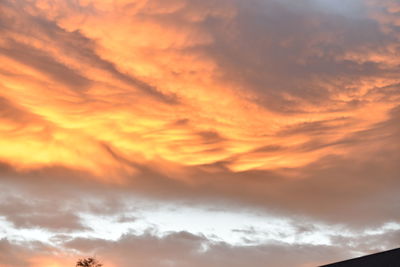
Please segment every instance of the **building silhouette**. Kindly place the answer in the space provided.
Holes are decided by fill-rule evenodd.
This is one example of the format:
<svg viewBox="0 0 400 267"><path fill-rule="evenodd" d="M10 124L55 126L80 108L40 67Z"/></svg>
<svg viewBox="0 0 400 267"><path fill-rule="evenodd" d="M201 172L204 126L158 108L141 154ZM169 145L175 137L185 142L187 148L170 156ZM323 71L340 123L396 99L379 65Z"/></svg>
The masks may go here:
<svg viewBox="0 0 400 267"><path fill-rule="evenodd" d="M382 252L361 257L343 261L326 265L320 266L321 267L400 267L400 248Z"/></svg>

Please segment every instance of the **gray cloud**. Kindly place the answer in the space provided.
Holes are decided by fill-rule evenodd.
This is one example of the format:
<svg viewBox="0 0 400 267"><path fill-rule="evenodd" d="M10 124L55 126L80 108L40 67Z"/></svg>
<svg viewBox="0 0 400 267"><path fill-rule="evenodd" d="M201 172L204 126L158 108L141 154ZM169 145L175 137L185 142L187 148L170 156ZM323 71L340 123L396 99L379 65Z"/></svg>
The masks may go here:
<svg viewBox="0 0 400 267"><path fill-rule="evenodd" d="M145 267L172 266L241 266L248 264L252 266L311 266L341 257L348 257L347 253L342 254L337 247L322 246L298 245L294 246L282 243L254 246L232 246L222 242L210 242L204 237L195 235L185 232L171 233L161 238L148 234L140 236L130 235L129 234L122 236L120 240L114 242L98 239L76 239L66 243L66 247L80 250L88 254L95 253L105 259L111 259L121 266L141 266Z"/></svg>
<svg viewBox="0 0 400 267"><path fill-rule="evenodd" d="M78 231L87 230L88 228L80 223L80 218L63 203L63 201L58 201L54 199L50 201L33 199L27 200L17 197L11 194L4 194L3 198L0 203L0 215L4 216L5 219L13 224L15 228L39 228L51 231ZM14 192L15 194L19 192Z"/></svg>
<svg viewBox="0 0 400 267"><path fill-rule="evenodd" d="M363 62L351 59L345 56L352 53L364 55L366 59L371 51L386 55L391 53L389 47L399 41L393 34L382 31L379 22L368 16L368 11L364 10L361 4L357 13L350 16L316 8L314 1L307 1L300 7L291 2L270 0L272 1L254 1L250 6L246 3L237 3L238 15L228 23L210 19L204 22L204 27L208 27L213 32L216 41L212 46L207 48L207 54L211 53L218 61L224 71L224 79L237 81L243 85L242 87L257 92L258 101L266 108L281 112L296 112L303 111L300 105L304 102L314 105L336 101L331 97L339 91L357 89L347 86L353 82L359 83L364 79L374 77L392 77L400 72L398 66L388 67L385 63L371 60ZM350 108L351 103L342 103L343 107ZM294 99L290 100L284 95L290 94Z"/></svg>
<svg viewBox="0 0 400 267"><path fill-rule="evenodd" d="M346 259L355 255L350 252L355 251L362 254L372 253L392 247L398 243L398 232L389 232L366 238L352 239L339 236L333 238L333 245L292 245L285 243L273 243L257 245L233 246L223 242L210 241L206 237L185 232L171 232L162 237L156 236L150 232L145 233L142 235L126 234L117 240L113 241L103 239L83 238L70 238L63 236L56 237L58 245L69 251L74 251L77 258L87 255L95 255L103 263L112 262L118 266L160 267L165 266L199 266L241 266L249 264L253 266L291 266L295 267L306 266L315 266ZM33 255L58 257L55 248L40 242L23 242L18 244L3 238L0 242L0 247L6 256L0 256L0 263L15 266L27 266L29 258Z"/></svg>
<svg viewBox="0 0 400 267"><path fill-rule="evenodd" d="M42 72L51 77L54 81L63 83L71 88L75 88L79 89L87 87L90 83L88 79L81 75L76 71L71 69L63 64L57 61L42 51L38 50L33 47L12 41L10 41L8 45L0 48L0 53L22 63Z"/></svg>

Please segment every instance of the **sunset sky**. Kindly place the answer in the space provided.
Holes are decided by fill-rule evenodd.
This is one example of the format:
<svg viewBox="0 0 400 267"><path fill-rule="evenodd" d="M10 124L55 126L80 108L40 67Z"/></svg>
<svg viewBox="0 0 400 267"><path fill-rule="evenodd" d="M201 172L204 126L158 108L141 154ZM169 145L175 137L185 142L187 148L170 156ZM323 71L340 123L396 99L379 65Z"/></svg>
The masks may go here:
<svg viewBox="0 0 400 267"><path fill-rule="evenodd" d="M311 267L397 247L400 242L400 2L396 0L41 0L0 0L0 267L74 267L78 258L94 256L108 267Z"/></svg>

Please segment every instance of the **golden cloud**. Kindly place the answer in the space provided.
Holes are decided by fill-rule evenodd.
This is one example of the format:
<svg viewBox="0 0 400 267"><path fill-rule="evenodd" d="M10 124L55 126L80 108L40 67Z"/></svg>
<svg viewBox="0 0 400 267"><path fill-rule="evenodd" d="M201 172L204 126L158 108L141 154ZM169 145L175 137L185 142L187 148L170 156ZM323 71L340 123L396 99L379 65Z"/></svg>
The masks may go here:
<svg viewBox="0 0 400 267"><path fill-rule="evenodd" d="M306 88L301 96L288 90L275 91L273 82L262 84L263 90L276 93L265 96L263 91L251 89L246 76L230 77L229 67L210 52L221 41L209 24L213 22L226 31L226 39L236 38L237 33L231 28L239 22L241 9L228 1L211 4L183 0L147 1L135 1L35 1L24 3L8 1L8 5L3 7L5 14L0 42L1 113L0 122L0 160L22 170L58 165L89 171L100 177L112 177L118 181L125 175L137 173L133 162L178 172L183 167L221 163L231 171L267 170L305 166L327 155L345 155L353 153L358 147L334 145L351 135L368 129L388 118L388 112L400 103L398 95L388 96L385 89L400 82L392 69L400 63L393 55L395 48L393 43L389 43L384 50L373 51L368 46L349 50L334 57L337 62L354 62L354 75L348 76L339 73L330 78L323 74L305 85L324 89L328 96L316 100L308 97ZM361 74L354 78L360 68L369 63L378 65L388 71L372 71L371 75ZM295 107L300 112L280 112L268 105L279 101ZM318 55L319 51L309 50L299 64L307 64L308 57ZM317 45L330 38L316 35L310 45ZM243 64L242 73L257 71ZM284 78L296 82L298 78L281 73ZM287 40L281 44L289 50L291 42ZM266 96L267 104L259 104ZM321 144L314 147L309 144Z"/></svg>

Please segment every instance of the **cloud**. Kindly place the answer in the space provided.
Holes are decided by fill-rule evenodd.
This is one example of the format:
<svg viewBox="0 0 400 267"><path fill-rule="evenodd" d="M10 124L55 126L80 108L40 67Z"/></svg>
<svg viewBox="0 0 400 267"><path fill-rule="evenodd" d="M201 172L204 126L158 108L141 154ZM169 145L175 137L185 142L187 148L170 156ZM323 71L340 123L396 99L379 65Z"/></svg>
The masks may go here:
<svg viewBox="0 0 400 267"><path fill-rule="evenodd" d="M98 255L99 260L110 266L172 266L242 266L249 263L253 266L279 266L283 264L293 266L314 266L319 263L323 263L326 259L347 256L346 253L342 254L336 247L320 246L291 246L284 244L272 244L256 246L234 247L222 242L212 243L203 237L184 232L175 232L160 238L149 233L140 236L129 234L122 236L118 241L110 241L99 239L86 239L78 238L62 243L66 248L78 251L80 255ZM38 243L30 249L21 249L21 247L6 240L1 240L1 246L9 253L7 259L2 259L2 263L9 264L13 266L36 266L36 262L50 262L54 264L58 262L59 266L66 266L57 254L51 253L51 248L47 248L49 253L45 253L46 245ZM36 252L43 256L33 260L28 257ZM72 257L68 257L69 263L72 262Z"/></svg>
<svg viewBox="0 0 400 267"><path fill-rule="evenodd" d="M227 186L215 182L213 177L209 177L208 183L188 186L186 182L174 183L167 177L144 177L130 187L95 183L90 179L84 180L74 173L67 174L62 170L43 170L33 173L17 174L10 172L2 174L2 192L6 192L0 206L0 213L6 222L12 223L8 236L16 237L17 230L41 229L50 237L48 246L58 248L44 253L43 248L30 250L26 256L15 256L19 260L26 259L20 266L28 266L32 258L57 262L67 259L70 265L73 260L86 255L96 255L110 266L124 266L130 263L140 266L162 266L175 263L179 266L241 266L246 263L263 264L267 261L270 265L311 266L353 257L357 253L365 254L395 247L397 231L381 225L387 221L396 221L397 200L395 174L389 172L378 181L374 180L375 173L356 179L349 179L349 175L356 175L359 168L353 168L354 162L341 161L342 171L333 172L340 159L327 159L323 168L314 165L314 176L293 181L285 177L279 176L266 178L266 172L258 172L235 174L217 174L218 178L231 185ZM331 242L328 246L304 243L287 243L263 239L264 232L256 228L238 228L235 232L241 232L246 239L242 245L234 245L199 234L187 233L166 233L154 228L142 233L137 229L139 221L155 221L153 217L141 218L141 211L148 209L145 205L133 202L129 198L138 194L157 199L162 203L173 203L177 205L220 207L227 210L248 209L257 214L267 214L291 220L294 232L274 233L275 238L298 238L317 233L321 223L325 223L332 232L328 235ZM121 228L122 224L129 224L131 233L127 232L121 237L114 240L106 239L93 224L103 224L105 231L109 227ZM115 225L102 222L105 217L114 218ZM20 246L30 248L24 239L29 238L26 234ZM384 186L379 187L379 183L390 184L391 192ZM369 163L366 173L377 167ZM377 234L363 232L368 230L371 226ZM11 255L22 250L13 247ZM244 177L250 177L246 183L240 182ZM132 213L136 214L132 220L127 215ZM16 197L23 195L29 202ZM35 183L27 183L27 179L34 179ZM0 262L5 263L11 261L11 257ZM319 202L318 206L313 203L317 198ZM85 220L82 214L90 214ZM358 193L353 189L362 187ZM211 220L209 227L214 227ZM332 167L330 160L336 164ZM73 182L70 176L75 177Z"/></svg>
<svg viewBox="0 0 400 267"><path fill-rule="evenodd" d="M286 218L305 218L311 222L345 226L355 231L399 221L398 212L400 116L399 5L395 0L353 0L341 5L332 0L308 0L300 5L290 1L260 0L240 1L184 0L58 1L36 0L28 2L6 0L1 2L0 36L0 186L9 197L0 201L0 215L16 229L41 229L62 235L92 230L81 219L82 212L114 216L124 222L128 217L121 216L130 208L123 200L133 196L181 205L224 207L228 209L242 208ZM116 259L137 243L148 244L149 251L140 251L134 254L146 264L166 264L164 256L185 263L211 266L220 262L231 265L269 258L274 265L290 249L302 263L308 257L316 262L325 261L330 253L346 257L339 247L287 246L283 244L269 244L256 247L236 247L220 242L213 243L203 236L179 232L161 238L151 235L127 235L116 241L85 238L70 241L69 246L90 252L97 245L102 253L115 246L116 252L109 256ZM146 261L145 255L155 254L152 245L163 253L154 263ZM352 241L338 237L338 244L347 249ZM38 251L28 249L22 251L30 257ZM10 240L1 244L8 249L13 246ZM9 266L26 263L5 261ZM285 258L288 265L301 264ZM308 251L321 251L321 257Z"/></svg>
<svg viewBox="0 0 400 267"><path fill-rule="evenodd" d="M30 8L22 3L7 2L3 4L6 16L1 21L3 33L2 48L8 66L3 71L3 86L8 90L2 97L32 113L41 117L50 125L54 148L49 148L41 139L28 146L34 153L44 146L42 159L16 163L8 153L2 157L24 169L56 164L117 176L134 173L135 169L119 163L109 152L147 164L168 165L174 170L180 165L188 166L230 162L224 166L233 171L304 166L330 154L349 153L338 146L331 146L350 132L366 129L383 120L389 110L396 105L398 64L391 60L396 37L382 30L381 22L364 10L363 5L356 5L357 16L345 16L341 13L327 12L312 1L308 2L309 9L277 1L257 2L250 8L238 2L202 3L195 1L173 1L169 3L158 1L130 3L122 1L115 4L90 2L80 5L69 1L52 5L42 0ZM292 149L287 153L250 153L263 147L278 146L291 148L309 144L318 138L318 152ZM281 133L302 125L312 125L325 124L324 128L296 136ZM203 141L203 133L212 133L224 142ZM100 164L89 159L91 153L102 154ZM72 143L84 143L79 151L70 148ZM365 110L374 110L374 116L365 119ZM62 157L51 149L64 151ZM28 86L29 92L19 90ZM33 139L28 134L25 139ZM180 62L172 65L168 62Z"/></svg>
<svg viewBox="0 0 400 267"><path fill-rule="evenodd" d="M80 223L80 218L75 213L70 210L62 210L66 208L58 203L55 206L54 199L51 203L43 201L33 204L9 195L7 199L2 199L2 203L0 205L0 213L4 216L7 221L12 223L15 228L38 228L55 231L80 231L88 229Z"/></svg>
<svg viewBox="0 0 400 267"><path fill-rule="evenodd" d="M7 46L1 48L0 53L32 68L42 72L58 82L64 83L69 87L78 89L83 88L87 86L90 81L84 77L80 75L75 71L60 63L56 61L52 58L48 56L41 51L25 45L11 41Z"/></svg>
<svg viewBox="0 0 400 267"><path fill-rule="evenodd" d="M58 267L64 267L72 265L74 261L72 258L68 258L68 255L63 255L63 258L57 255L57 251L60 256L60 252L56 248L40 242L25 242L20 244L12 242L6 239L0 239L0 247L3 253L0 257L0 267L15 267L24 266L35 267L44 266L48 265Z"/></svg>

